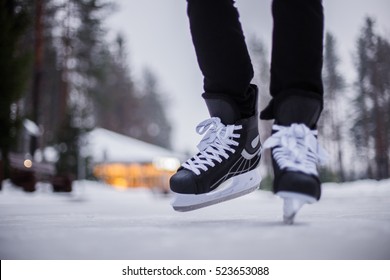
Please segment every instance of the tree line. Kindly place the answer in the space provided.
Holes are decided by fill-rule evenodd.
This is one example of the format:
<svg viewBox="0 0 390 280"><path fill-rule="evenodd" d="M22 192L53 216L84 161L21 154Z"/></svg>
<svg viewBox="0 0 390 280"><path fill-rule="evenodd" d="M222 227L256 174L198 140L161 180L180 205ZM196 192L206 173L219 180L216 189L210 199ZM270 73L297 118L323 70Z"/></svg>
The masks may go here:
<svg viewBox="0 0 390 280"><path fill-rule="evenodd" d="M60 156L56 167L59 173L80 174L80 159L85 160L82 151L86 133L95 127L101 127L167 148L171 147L171 127L165 109L166 103L160 91L157 76L149 69L145 70L140 82L135 82L127 62L126 41L119 33L113 41L106 39L107 31L104 26L104 20L115 12L115 5L107 0L36 0L32 1L14 0L0 0L0 23L2 30L0 37L0 49L1 73L0 90L2 97L0 108L0 148L6 177L9 170L8 156L10 152L29 153L33 156L36 151L49 146L55 147ZM40 138L32 137L26 151L22 121L26 118L33 121L40 127L41 133Z"/></svg>
<svg viewBox="0 0 390 280"><path fill-rule="evenodd" d="M33 155L36 150L49 146L55 147L60 156L57 165L58 172L80 174L79 162L83 156L84 135L90 130L98 126L165 147L171 148L171 127L165 111L166 103L160 92L157 78L151 70L145 69L141 82L136 82L128 65L125 39L119 33L113 41L106 40L107 31L104 27L104 19L116 12L114 5L107 0L0 0L0 24L2 28L0 35L0 53L1 69L0 92L2 96L0 104L0 153L5 176L8 174L8 156L10 152L28 152ZM323 76L325 92L324 110L318 125L321 142L329 152L328 165L320 171L324 180L341 181L363 178L381 179L390 177L390 40L378 32L373 18L368 17L364 21L356 41L354 52L354 69L356 80L348 82L339 67L342 63L337 48L337 38L328 31L325 36ZM256 78L265 105L268 101L269 69L268 55L264 43L259 40L250 41L254 65L258 70ZM22 126L26 117L40 126L41 136L29 142L30 146L26 148ZM262 123L261 131L269 133L270 123Z"/></svg>
<svg viewBox="0 0 390 280"><path fill-rule="evenodd" d="M325 91L325 107L320 129L330 154L328 170L332 171L335 180L342 181L362 178L381 179L390 178L390 167L389 163L390 151L390 41L376 30L374 18L367 17L364 21L363 25L356 40L356 46L354 52L355 80L349 85L339 68L341 61L337 53L337 46L335 37L331 33L326 34L323 72ZM348 90L352 94L345 94Z"/></svg>
<svg viewBox="0 0 390 280"><path fill-rule="evenodd" d="M323 181L344 181L364 178L381 179L390 178L390 40L377 31L374 18L366 17L362 25L353 52L355 81L347 81L345 74L339 69L343 62L338 53L336 37L329 31L325 33L324 48L323 73L324 93L324 108L318 124L319 140L328 152L328 163L321 170L320 175ZM250 43L255 69L258 70L256 76L260 91L262 106L268 103L269 69L268 53L262 40L255 39ZM262 122L261 127L261 132L266 139L270 132L270 123ZM265 154L265 160L270 169L269 155Z"/></svg>

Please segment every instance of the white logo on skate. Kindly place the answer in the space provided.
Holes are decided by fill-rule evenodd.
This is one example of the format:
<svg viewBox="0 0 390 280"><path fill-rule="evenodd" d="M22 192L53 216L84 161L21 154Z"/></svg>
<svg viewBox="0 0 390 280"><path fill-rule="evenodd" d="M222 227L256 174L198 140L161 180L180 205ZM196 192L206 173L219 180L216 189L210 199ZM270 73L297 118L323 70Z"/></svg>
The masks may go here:
<svg viewBox="0 0 390 280"><path fill-rule="evenodd" d="M252 159L261 152L260 138L259 134L257 137L253 139L251 143L251 147L254 148L259 147L252 153L250 153L244 148L241 154L245 159L250 160Z"/></svg>
<svg viewBox="0 0 390 280"><path fill-rule="evenodd" d="M260 137L259 134L256 138L255 137L251 143L252 148L256 148L260 141Z"/></svg>

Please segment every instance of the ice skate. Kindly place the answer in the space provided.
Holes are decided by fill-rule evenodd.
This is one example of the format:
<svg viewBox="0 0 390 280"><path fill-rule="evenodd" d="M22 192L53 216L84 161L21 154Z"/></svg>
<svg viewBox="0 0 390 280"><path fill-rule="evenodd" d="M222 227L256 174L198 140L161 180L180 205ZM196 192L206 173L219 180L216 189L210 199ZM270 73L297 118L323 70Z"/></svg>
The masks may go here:
<svg viewBox="0 0 390 280"><path fill-rule="evenodd" d="M296 98L286 101L277 113L276 124L272 128L272 135L264 142L264 149L268 148L272 149L272 158L274 170L274 179L273 192L284 200L283 213L283 219L286 224L293 224L296 215L303 205L313 203L319 200L321 195L321 183L318 176L317 165L324 163L326 157L326 153L319 145L317 139L317 132L314 128L320 112L320 105L316 104L315 100L300 98L297 100ZM309 108L306 112L301 108Z"/></svg>
<svg viewBox="0 0 390 280"><path fill-rule="evenodd" d="M274 125L273 128L274 133L264 144L264 148L272 148L272 157L274 164L275 175L274 188L274 192L284 200L283 219L286 224L292 224L297 213L303 205L313 203L319 200L321 192L320 182L318 176L316 165L325 159L325 153L317 143L316 132L311 130L304 124L293 124L289 127Z"/></svg>
<svg viewBox="0 0 390 280"><path fill-rule="evenodd" d="M237 176L232 177L221 184L215 189L209 192L201 194L184 194L176 193L174 198L172 202L172 206L176 211L183 212L191 211L229 200L248 194L256 190L259 186L261 179L260 172L258 168L247 172Z"/></svg>
<svg viewBox="0 0 390 280"><path fill-rule="evenodd" d="M276 194L283 199L283 222L286 224L290 225L294 223L294 220L295 216L298 212L305 204L309 204L317 202L316 201L316 199L310 196L305 195L293 192L287 192L281 191Z"/></svg>
<svg viewBox="0 0 390 280"><path fill-rule="evenodd" d="M211 118L199 124L197 128L197 133L205 135L198 146L199 152L182 164L177 173L171 177L170 186L174 196L171 206L177 211L185 212L194 210L242 196L256 190L259 186L261 179L258 167L261 155L261 146L258 128L258 116L256 107L254 115L248 118L240 118L238 113L233 106L224 100L214 99L206 99ZM253 84L250 88L257 97L257 89Z"/></svg>

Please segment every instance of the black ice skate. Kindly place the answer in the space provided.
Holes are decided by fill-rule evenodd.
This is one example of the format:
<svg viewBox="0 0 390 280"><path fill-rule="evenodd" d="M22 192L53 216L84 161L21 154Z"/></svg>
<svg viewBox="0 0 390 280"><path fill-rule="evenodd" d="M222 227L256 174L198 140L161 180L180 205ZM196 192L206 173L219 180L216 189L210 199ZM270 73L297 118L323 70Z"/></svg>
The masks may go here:
<svg viewBox="0 0 390 280"><path fill-rule="evenodd" d="M205 135L198 146L200 152L182 164L177 173L171 177L170 186L175 195L172 204L174 209L181 212L194 210L232 199L249 193L257 189L261 180L258 166L260 161L261 153L261 146L258 128L258 120L257 105L254 115L248 118L240 119L239 114L232 104L224 100L219 99L205 98L211 117L197 126L197 132ZM258 95L256 86L251 86L252 93Z"/></svg>
<svg viewBox="0 0 390 280"><path fill-rule="evenodd" d="M283 219L286 224L292 224L297 213L304 204L310 204L319 200L321 195L321 183L318 176L317 165L321 163L325 160L325 151L318 145L317 138L317 132L314 128L318 119L321 109L317 101L299 97L285 101L279 109L276 115L276 123L273 127L272 136L264 142L264 148L272 148L272 156L274 171L274 181L273 192L284 200Z"/></svg>

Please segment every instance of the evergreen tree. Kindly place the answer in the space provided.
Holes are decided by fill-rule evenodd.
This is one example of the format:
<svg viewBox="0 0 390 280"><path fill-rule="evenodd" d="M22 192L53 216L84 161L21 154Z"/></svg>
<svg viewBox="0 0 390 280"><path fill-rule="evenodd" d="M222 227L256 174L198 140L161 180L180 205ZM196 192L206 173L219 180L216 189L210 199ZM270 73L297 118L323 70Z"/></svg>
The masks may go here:
<svg viewBox="0 0 390 280"><path fill-rule="evenodd" d="M142 134L139 138L147 142L166 148L171 148L171 141L170 137L171 133L171 126L166 113L166 103L162 98L161 94L158 90L158 82L156 76L148 69L144 69L143 80L144 85L142 91L141 106L138 110L143 112L141 121L139 122Z"/></svg>
<svg viewBox="0 0 390 280"><path fill-rule="evenodd" d="M375 132L374 136L375 140L375 151L376 173L376 178L379 179L389 178L390 176L389 154L390 150L389 131L390 133L389 120L390 115L389 111L390 107L389 99L390 91L389 80L390 76L389 72L390 68L389 49L389 42L379 35L377 35L375 55L375 65L373 70L372 85L373 83L374 117L374 122Z"/></svg>
<svg viewBox="0 0 390 280"><path fill-rule="evenodd" d="M385 178L390 177L390 110L390 41L380 36L379 35L377 45L378 43L377 52L377 65L378 71L377 75L380 109L381 114L380 119L382 121L383 131L381 132L382 142L384 144L383 151L383 156L382 154L378 164L380 177Z"/></svg>
<svg viewBox="0 0 390 280"><path fill-rule="evenodd" d="M57 141L67 146L72 146L76 145L77 149L72 153L76 154L77 160L68 161L60 158L60 162L77 165L75 166L68 166L69 171L81 170L85 169L76 166L85 162L80 153L83 136L87 131L93 128L95 123L93 111L93 99L94 91L98 86L102 78L102 54L105 47L104 37L105 33L102 27L102 22L106 11L110 6L107 1L101 0L72 0L62 2L57 13L57 18L60 24L57 33L60 34L56 44L62 79L61 78L59 99L60 106L58 109L60 116L60 122ZM71 137L61 137L68 134L74 135ZM62 153L62 157L67 157L66 153ZM79 171L79 175L85 173Z"/></svg>
<svg viewBox="0 0 390 280"><path fill-rule="evenodd" d="M74 62L74 67L72 68L70 80L71 84L71 104L75 109L75 123L82 129L88 129L92 128L94 124L93 113L93 105L91 100L94 93L93 91L101 78L101 50L105 48L104 37L105 33L102 27L102 17L104 9L108 7L105 1L97 0L74 0L74 13L79 23L72 39L72 49L71 58Z"/></svg>
<svg viewBox="0 0 390 280"><path fill-rule="evenodd" d="M357 78L356 84L357 92L354 102L355 114L354 123L352 127L352 134L354 138L354 142L358 156L366 159L367 166L366 167L366 173L364 177L373 178L373 171L370 163L372 159L371 152L371 125L372 121L369 113L371 109L370 107L369 98L370 91L369 87L368 74L369 65L368 48L372 49L373 41L372 21L367 19L365 28L360 32L362 33L357 41L357 54L356 58Z"/></svg>
<svg viewBox="0 0 390 280"><path fill-rule="evenodd" d="M323 73L324 91L324 108L319 121L318 127L320 131L321 139L330 156L328 168L333 172L337 174L338 181L344 181L345 179L343 160L342 133L345 128L345 117L340 114L346 110L340 110L346 105L346 101L343 97L343 92L345 85L345 81L338 68L339 66L340 60L336 51L336 41L333 35L327 31L325 40Z"/></svg>
<svg viewBox="0 0 390 280"><path fill-rule="evenodd" d="M16 140L18 128L18 116L16 102L25 92L25 88L29 78L29 64L31 55L22 44L26 31L31 23L31 11L30 7L26 1L16 0L0 0L0 24L1 28L0 37L0 61L1 65L0 72L1 79L0 84L1 101L0 102L0 150L1 154L0 158L4 163L4 174L7 178L9 169L8 156L11 149Z"/></svg>
<svg viewBox="0 0 390 280"><path fill-rule="evenodd" d="M58 149L60 158L57 164L58 174L75 177L83 169L77 166L84 161L79 150L83 144L83 135L97 123L100 126L159 145L170 147L170 134L171 128L166 117L163 102L157 86L157 80L151 72L144 75L145 86L140 90L132 80L130 70L126 63L125 41L120 35L113 46L106 42L103 21L113 6L109 0L39 0L35 1L7 0L0 0L0 23L3 28L0 37L0 60L2 64L1 73L0 90L2 97L0 104L0 146L1 152L0 157L8 167L7 159L11 146L15 143L17 128L21 118L31 118L44 128L40 146L55 145ZM34 64L28 63L34 58Z"/></svg>
<svg viewBox="0 0 390 280"><path fill-rule="evenodd" d="M66 149L67 153L72 150L70 157L60 149L60 155L66 159L60 158L60 164L59 173L71 173L75 175L75 170L82 170L76 164L84 162L79 151L84 133L94 125L91 97L92 90L100 78L100 61L99 54L104 45L104 31L102 27L102 21L108 6L104 0L85 0L55 1L45 0L45 38L44 75L42 83L42 98L40 104L41 120L44 127L44 144L57 143L59 147L78 147L78 149ZM68 166L69 172L65 172L65 163L75 165ZM64 137L70 130L73 137ZM76 155L77 160L65 160Z"/></svg>
<svg viewBox="0 0 390 280"><path fill-rule="evenodd" d="M74 125L71 110L69 110L62 123L57 136L57 150L59 154L59 159L56 163L57 175L64 176L70 176L73 180L78 172L79 148L79 141L80 133L79 129Z"/></svg>
<svg viewBox="0 0 390 280"><path fill-rule="evenodd" d="M61 102L61 87L62 75L60 59L57 46L58 40L55 34L60 25L56 20L56 17L62 7L56 4L56 1L46 0L45 3L43 18L44 21L43 26L44 39L45 45L44 44L43 64L42 75L39 110L40 115L39 120L40 125L44 128L41 142L42 148L55 143L58 126L61 122L62 118L60 114Z"/></svg>
<svg viewBox="0 0 390 280"><path fill-rule="evenodd" d="M164 102L158 90L158 81L154 74L148 69L143 72L143 87L137 87L132 79L130 70L127 64L126 45L124 38L120 35L118 35L112 48L104 50L101 57L103 57L101 68L103 72L102 78L99 82L94 90L94 101L96 121L98 126L132 137L154 144L165 147L170 148L171 145L170 140L171 127L166 114Z"/></svg>
<svg viewBox="0 0 390 280"><path fill-rule="evenodd" d="M26 49L34 53L34 63L28 70L31 81L25 95L18 103L18 108L20 116L24 118L28 118L36 122L42 129L43 134L40 137L40 147L44 148L48 145L53 144L60 120L60 99L61 71L60 59L58 41L55 35L59 28L59 23L56 16L63 7L57 1L51 0L42 1L30 2L32 13L32 22L39 22L39 24L31 25L25 32L23 43ZM25 149L25 144L19 143L18 152L27 152ZM37 12L37 2L42 4L40 13ZM36 33L40 33L40 42L38 45ZM38 55L42 58L36 59ZM35 19L40 16L40 20ZM37 44L39 47L37 51Z"/></svg>
<svg viewBox="0 0 390 280"><path fill-rule="evenodd" d="M31 91L32 99L32 109L31 113L32 121L38 124L40 123L39 117L40 113L39 111L39 107L41 96L41 89L43 69L44 40L43 23L45 1L39 0L35 0L35 4L34 27L34 61L33 66L32 87ZM31 137L30 150L30 154L34 155L36 150L38 147L38 140L36 136Z"/></svg>
<svg viewBox="0 0 390 280"><path fill-rule="evenodd" d="M389 124L388 120L389 116L389 68L390 62L388 57L389 47L388 41L374 32L374 19L367 18L357 42L357 57L356 61L358 73L358 79L356 83L358 93L355 99L356 116L352 130L357 151L361 151L360 155L365 157L367 164L367 176L378 179L388 178L390 173L389 166Z"/></svg>
<svg viewBox="0 0 390 280"><path fill-rule="evenodd" d="M137 97L134 83L131 78L130 71L126 63L127 59L125 49L125 42L122 36L118 35L112 48L103 50L101 56L103 59L101 60L102 78L99 82L94 90L94 102L96 125L119 133L131 136L135 136L132 128L137 124L138 120L141 116L137 116L138 112L137 109L140 105Z"/></svg>

